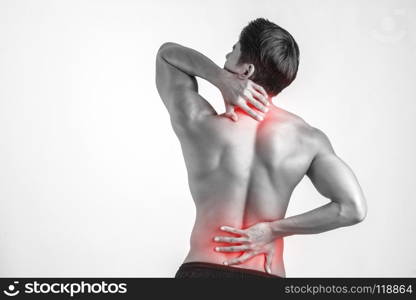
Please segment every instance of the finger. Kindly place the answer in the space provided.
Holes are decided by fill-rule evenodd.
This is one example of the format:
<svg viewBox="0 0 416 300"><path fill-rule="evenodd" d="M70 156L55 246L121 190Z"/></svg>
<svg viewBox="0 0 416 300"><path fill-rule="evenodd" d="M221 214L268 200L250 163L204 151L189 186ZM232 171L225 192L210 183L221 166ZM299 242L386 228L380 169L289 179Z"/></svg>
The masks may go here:
<svg viewBox="0 0 416 300"><path fill-rule="evenodd" d="M265 113L269 110L268 109L263 103L258 100L257 100L252 96L254 95L247 95L246 98L246 100L256 107L256 108Z"/></svg>
<svg viewBox="0 0 416 300"><path fill-rule="evenodd" d="M264 117L262 116L258 113L252 109L243 101L242 100L240 104L239 102L239 107L243 109L245 111L252 117L258 121L263 121Z"/></svg>
<svg viewBox="0 0 416 300"><path fill-rule="evenodd" d="M220 230L236 234L243 235L247 235L245 231L240 229L234 228L230 226L222 226L221 225Z"/></svg>
<svg viewBox="0 0 416 300"><path fill-rule="evenodd" d="M248 242L248 238L246 237L232 237L218 236L214 238L214 241L217 242L236 243L241 243Z"/></svg>
<svg viewBox="0 0 416 300"><path fill-rule="evenodd" d="M227 104L226 107L226 111L225 115L231 119L235 122L238 121L238 117L234 110L234 107L231 105Z"/></svg>
<svg viewBox="0 0 416 300"><path fill-rule="evenodd" d="M258 91L256 89L252 88L251 90L250 88L250 91L256 99L260 100L264 105L268 106L270 104L268 98Z"/></svg>
<svg viewBox="0 0 416 300"><path fill-rule="evenodd" d="M268 94L263 87L251 81L253 87L261 93L262 93L264 97L268 98Z"/></svg>
<svg viewBox="0 0 416 300"><path fill-rule="evenodd" d="M243 251L250 250L250 246L248 245L241 245L237 246L221 247L215 247L215 251L220 252L239 252Z"/></svg>
<svg viewBox="0 0 416 300"><path fill-rule="evenodd" d="M271 270L271 266L272 262L273 254L272 252L268 252L266 255L265 264L265 268L266 272L270 274L272 273Z"/></svg>
<svg viewBox="0 0 416 300"><path fill-rule="evenodd" d="M254 256L258 254L257 252L251 251L252 252L247 252L240 256L236 258L234 258L229 261L225 261L224 264L227 265L239 264L244 262Z"/></svg>

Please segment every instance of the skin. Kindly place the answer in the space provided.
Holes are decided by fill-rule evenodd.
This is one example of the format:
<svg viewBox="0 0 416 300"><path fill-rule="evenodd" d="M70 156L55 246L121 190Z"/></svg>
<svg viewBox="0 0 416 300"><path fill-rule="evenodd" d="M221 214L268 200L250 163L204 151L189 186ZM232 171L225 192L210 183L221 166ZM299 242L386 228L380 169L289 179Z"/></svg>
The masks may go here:
<svg viewBox="0 0 416 300"><path fill-rule="evenodd" d="M254 64L238 64L241 46L237 42L226 58L225 66L221 68L204 55L192 49L173 43L165 43L160 47L156 59L156 83L159 94L169 113L173 129L180 142L188 174L189 187L196 207L196 220L191 234L190 249L184 262L198 261L229 265L234 268L252 269L286 277L283 259L284 237L296 234L314 234L358 223L366 216L366 201L357 179L348 165L336 155L328 137L320 130L310 125L300 117L274 105L264 89L250 80L255 70ZM302 214L284 218L293 190L306 174L320 193L329 200L327 204ZM226 113L218 114L205 98L199 94L196 77L204 78L220 90L224 99Z"/></svg>

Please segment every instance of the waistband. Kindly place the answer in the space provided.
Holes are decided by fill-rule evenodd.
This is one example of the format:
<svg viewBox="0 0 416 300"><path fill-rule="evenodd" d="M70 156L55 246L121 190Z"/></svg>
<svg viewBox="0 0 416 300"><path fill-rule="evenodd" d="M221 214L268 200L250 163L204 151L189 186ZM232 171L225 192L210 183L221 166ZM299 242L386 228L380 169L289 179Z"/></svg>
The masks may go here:
<svg viewBox="0 0 416 300"><path fill-rule="evenodd" d="M183 270L189 268L202 268L218 270L237 273L251 274L264 277L273 278L285 278L280 276L279 276L260 271L256 270L241 268L237 268L220 264L211 263L205 262L187 262L182 264L178 269Z"/></svg>

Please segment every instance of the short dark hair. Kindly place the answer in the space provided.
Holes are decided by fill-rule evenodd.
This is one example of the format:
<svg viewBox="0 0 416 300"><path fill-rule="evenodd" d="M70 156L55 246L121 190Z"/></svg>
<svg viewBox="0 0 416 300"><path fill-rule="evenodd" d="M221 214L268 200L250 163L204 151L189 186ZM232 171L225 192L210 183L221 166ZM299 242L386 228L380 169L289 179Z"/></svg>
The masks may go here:
<svg viewBox="0 0 416 300"><path fill-rule="evenodd" d="M255 69L254 73L250 79L255 82L264 87L269 95L274 96L279 93L293 81L296 77L299 61L299 49L297 43L289 32L277 25L264 18L259 18L252 21L241 31L239 39L241 51L240 57L238 63L250 63L254 65Z"/></svg>

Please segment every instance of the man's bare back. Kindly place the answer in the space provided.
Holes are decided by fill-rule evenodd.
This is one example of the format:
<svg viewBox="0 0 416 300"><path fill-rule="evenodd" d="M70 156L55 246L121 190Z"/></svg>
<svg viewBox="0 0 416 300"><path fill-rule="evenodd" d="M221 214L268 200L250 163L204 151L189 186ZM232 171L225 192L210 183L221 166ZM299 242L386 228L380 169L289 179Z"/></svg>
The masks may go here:
<svg viewBox="0 0 416 300"><path fill-rule="evenodd" d="M207 57L195 50L175 43L164 43L160 48L156 57L156 85L160 96L169 114L172 126L181 144L188 172L189 187L196 206L196 218L191 237L190 251L175 276L179 278L200 277L227 277L232 273L233 278L247 275L250 271L256 277L267 277L265 273L285 277L285 270L283 260L283 237L299 234L315 234L362 222L366 215L366 201L357 179L349 166L336 155L328 138L322 131L309 125L299 117L271 104L271 99L292 82L296 76L299 52L296 42L287 31L265 19L255 19L242 30L239 40L228 54L223 68L219 67ZM306 173L319 193L330 200L326 204L298 215L285 217L291 194ZM219 115L206 99L199 94L196 77L204 78L220 90L224 99L225 113ZM224 271L222 264L228 265Z"/></svg>
<svg viewBox="0 0 416 300"><path fill-rule="evenodd" d="M238 111L239 119L237 123L222 115L205 119L203 123L179 137L188 172L189 185L196 207L196 218L191 237L190 250L184 262L201 261L221 264L230 258L241 255L241 253L224 253L216 252L212 249L222 244L213 242L212 236L224 234L218 229L223 224L239 228L245 228L263 221L270 221L284 218L292 192L305 174L314 155L314 149L312 145L313 128L300 118L278 107L272 105L263 122L258 122L243 112ZM286 276L283 261L283 239L277 239L272 265L272 273L279 276ZM264 271L264 255L258 255L242 264L233 266L243 268Z"/></svg>

